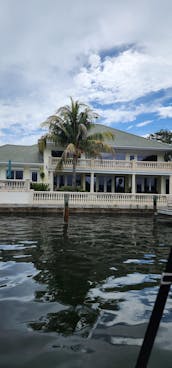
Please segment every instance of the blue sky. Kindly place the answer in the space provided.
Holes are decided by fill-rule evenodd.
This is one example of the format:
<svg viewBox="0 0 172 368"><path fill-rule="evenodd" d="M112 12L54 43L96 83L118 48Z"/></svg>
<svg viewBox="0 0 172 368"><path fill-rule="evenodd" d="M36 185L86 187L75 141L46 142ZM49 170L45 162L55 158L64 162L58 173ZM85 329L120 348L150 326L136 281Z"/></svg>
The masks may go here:
<svg viewBox="0 0 172 368"><path fill-rule="evenodd" d="M40 124L59 107L69 102L69 96L91 105L99 113L99 122L132 133L144 136L162 129L172 130L172 24L171 20L172 8L171 0L158 1L152 0L145 0L141 2L137 0L88 0L73 0L72 5L70 0L30 0L29 2L21 0L0 0L0 47L1 51L0 70L0 144L12 143L17 144L34 144L43 133Z"/></svg>

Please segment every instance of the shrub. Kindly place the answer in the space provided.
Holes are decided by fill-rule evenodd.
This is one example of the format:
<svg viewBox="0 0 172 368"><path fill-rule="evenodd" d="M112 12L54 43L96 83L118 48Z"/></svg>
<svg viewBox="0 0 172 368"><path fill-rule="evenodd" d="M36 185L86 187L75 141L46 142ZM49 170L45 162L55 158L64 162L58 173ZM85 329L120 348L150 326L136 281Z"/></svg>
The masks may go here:
<svg viewBox="0 0 172 368"><path fill-rule="evenodd" d="M30 188L36 191L49 191L49 185L45 183L31 183L31 184Z"/></svg>

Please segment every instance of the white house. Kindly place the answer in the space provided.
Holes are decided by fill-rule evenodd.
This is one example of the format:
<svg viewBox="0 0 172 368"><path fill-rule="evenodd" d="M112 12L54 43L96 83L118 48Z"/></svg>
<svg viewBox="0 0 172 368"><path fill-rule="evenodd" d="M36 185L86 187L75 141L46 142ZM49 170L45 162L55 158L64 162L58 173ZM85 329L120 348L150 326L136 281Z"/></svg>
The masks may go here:
<svg viewBox="0 0 172 368"><path fill-rule="evenodd" d="M166 160L172 151L172 146L167 144L155 141L151 141L144 138L102 125L96 124L95 131L105 131L109 130L113 132L115 136L115 141L107 142L115 148L115 155L113 156L102 152L102 159L94 159L83 156L79 159L77 167L77 185L90 192L119 193L141 193L172 194L172 161ZM63 149L55 146L52 142L47 142L45 150L41 154L39 151L39 145L37 144L30 146L10 145L8 144L0 147L0 181L3 185L7 179L9 160L11 161L11 178L8 182L8 185L14 186L14 184L22 188L22 186L28 186L30 182L41 182L41 171L45 174L44 182L49 184L50 191L57 191L60 187L71 185L72 177L72 160L69 158L65 164L62 171L56 172L56 166Z"/></svg>

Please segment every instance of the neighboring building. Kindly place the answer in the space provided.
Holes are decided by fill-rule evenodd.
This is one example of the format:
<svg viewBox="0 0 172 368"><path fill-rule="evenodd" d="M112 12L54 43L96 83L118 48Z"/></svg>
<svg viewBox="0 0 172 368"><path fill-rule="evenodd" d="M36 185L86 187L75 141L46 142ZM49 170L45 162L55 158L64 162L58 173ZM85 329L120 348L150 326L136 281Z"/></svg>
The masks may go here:
<svg viewBox="0 0 172 368"><path fill-rule="evenodd" d="M102 159L97 159L85 158L84 154L79 160L77 167L77 185L88 191L95 192L138 193L147 193L172 194L172 161L165 162L165 159L172 150L172 146L167 144L155 141L151 141L144 138L102 125L96 124L94 131L105 131L109 130L113 132L115 136L115 140L108 143L115 147L115 152L114 156L102 152ZM62 186L71 185L72 179L72 160L69 158L64 166L62 171L56 172L57 163L63 151L63 147L57 147L51 142L47 142L44 152L40 154L38 145L27 146L5 145L0 147L0 180L7 179L8 162L11 160L11 180L29 180L32 182L42 182L40 174L43 170L45 174L44 182L49 183L50 190L57 190Z"/></svg>

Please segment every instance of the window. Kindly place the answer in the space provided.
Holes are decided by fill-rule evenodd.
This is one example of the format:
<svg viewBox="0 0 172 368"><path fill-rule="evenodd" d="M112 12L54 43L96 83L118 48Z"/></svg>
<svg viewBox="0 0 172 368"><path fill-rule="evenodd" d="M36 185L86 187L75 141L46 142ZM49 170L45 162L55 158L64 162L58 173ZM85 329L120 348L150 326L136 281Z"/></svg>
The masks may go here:
<svg viewBox="0 0 172 368"><path fill-rule="evenodd" d="M13 179L13 180L17 179L15 180L23 180L23 170L11 170L11 173L10 178L9 178L8 173L8 169L6 172L6 179Z"/></svg>
<svg viewBox="0 0 172 368"><path fill-rule="evenodd" d="M135 156L134 155L130 155L130 161L133 160L134 160Z"/></svg>
<svg viewBox="0 0 172 368"><path fill-rule="evenodd" d="M101 157L102 159L113 160L114 159L114 155L110 153L101 153Z"/></svg>
<svg viewBox="0 0 172 368"><path fill-rule="evenodd" d="M67 186L72 186L72 175L67 175Z"/></svg>
<svg viewBox="0 0 172 368"><path fill-rule="evenodd" d="M143 155L139 154L137 157L138 162L139 161L143 161L144 159Z"/></svg>
<svg viewBox="0 0 172 368"><path fill-rule="evenodd" d="M18 180L23 180L23 171L19 170L16 170L16 173L15 178Z"/></svg>
<svg viewBox="0 0 172 368"><path fill-rule="evenodd" d="M52 153L52 157L61 157L63 152L64 151L52 150L51 155Z"/></svg>
<svg viewBox="0 0 172 368"><path fill-rule="evenodd" d="M117 160L125 160L126 158L126 157L125 153L121 153L123 152L119 153L116 153L115 158Z"/></svg>
<svg viewBox="0 0 172 368"><path fill-rule="evenodd" d="M115 177L115 191L119 193L120 192L124 193L123 192L125 191L125 179L122 175L121 177Z"/></svg>
<svg viewBox="0 0 172 368"><path fill-rule="evenodd" d="M37 171L33 171L32 174L32 179L31 177L32 182L37 182L38 178L38 174Z"/></svg>

